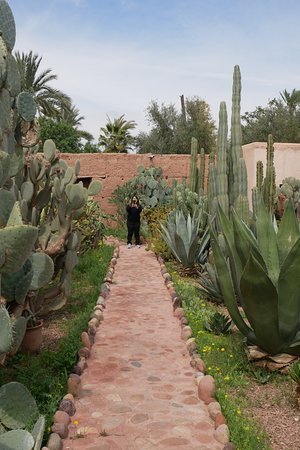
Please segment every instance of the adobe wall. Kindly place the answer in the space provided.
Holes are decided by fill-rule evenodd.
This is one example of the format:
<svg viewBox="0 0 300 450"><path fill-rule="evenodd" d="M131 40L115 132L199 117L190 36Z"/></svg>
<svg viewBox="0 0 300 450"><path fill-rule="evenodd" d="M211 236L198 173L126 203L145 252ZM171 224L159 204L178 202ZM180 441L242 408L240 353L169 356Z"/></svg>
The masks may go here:
<svg viewBox="0 0 300 450"><path fill-rule="evenodd" d="M189 177L189 171L190 155L158 155L142 154L138 155L134 154L111 154L107 153L93 154L78 154L62 153L61 157L73 168L77 159L79 159L81 164L80 177L90 177L100 181L102 185L102 189L100 193L95 199L106 213L114 214L116 210L115 205L109 202L112 193L118 185L122 185L137 174L137 168L142 165L146 168L151 166L162 167L164 177L168 180L169 185L172 185L172 180L175 179L181 181L182 177Z"/></svg>
<svg viewBox="0 0 300 450"><path fill-rule="evenodd" d="M274 162L276 174L276 184L277 186L282 183L283 179L287 177L294 177L300 179L300 144L280 143L274 143ZM256 164L259 160L263 162L265 176L266 162L266 152L267 144L264 142L255 142L243 146L243 154L247 169L248 177L248 198L251 205L251 190L256 184Z"/></svg>
<svg viewBox="0 0 300 450"><path fill-rule="evenodd" d="M109 214L114 214L116 211L115 205L109 202L112 193L118 185L122 185L136 175L138 166L142 165L146 168L151 166L162 167L164 176L171 186L173 178L181 182L182 177L189 177L190 154L168 154L162 155L138 154L111 154L107 153L93 154L74 154L62 153L61 156L70 166L74 167L76 160L79 159L81 164L80 177L90 177L100 181L102 185L102 189L100 194L94 198L101 206L104 211ZM279 185L285 177L292 176L300 179L300 144L278 143L274 145L275 149L275 153L274 157L276 172L276 184ZM263 163L265 172L266 160L266 148L267 144L262 142L256 142L242 146L248 174L248 195L251 206L251 189L256 185L256 164L260 159ZM205 165L208 167L208 160Z"/></svg>

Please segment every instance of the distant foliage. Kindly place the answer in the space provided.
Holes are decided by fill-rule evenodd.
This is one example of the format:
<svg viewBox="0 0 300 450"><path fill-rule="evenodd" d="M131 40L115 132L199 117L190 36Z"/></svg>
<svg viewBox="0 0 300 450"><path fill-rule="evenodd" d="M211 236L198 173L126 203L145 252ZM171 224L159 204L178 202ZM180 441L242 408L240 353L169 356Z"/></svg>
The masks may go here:
<svg viewBox="0 0 300 450"><path fill-rule="evenodd" d="M215 124L212 118L209 105L203 100L197 97L192 97L183 104L184 108L179 112L174 104L165 105L163 102L160 106L155 100L151 102L147 109L147 115L148 121L151 126L150 132L141 132L135 139L135 143L138 153L179 154L186 153L190 153L190 145L192 137L196 138L199 144L199 148L204 148L207 154L215 147L216 139L216 129Z"/></svg>
<svg viewBox="0 0 300 450"><path fill-rule="evenodd" d="M66 122L62 121L58 122L52 119L40 118L39 121L39 137L42 142L44 142L48 139L55 141L57 147L60 152L65 153L80 153L83 147L80 134L73 126Z"/></svg>
<svg viewBox="0 0 300 450"><path fill-rule="evenodd" d="M254 142L266 142L269 134L272 134L274 142L283 142L300 143L300 97L299 92L294 89L290 94L286 90L280 94L280 98L275 98L269 101L266 107L257 106L254 111L245 113L242 117L243 144Z"/></svg>

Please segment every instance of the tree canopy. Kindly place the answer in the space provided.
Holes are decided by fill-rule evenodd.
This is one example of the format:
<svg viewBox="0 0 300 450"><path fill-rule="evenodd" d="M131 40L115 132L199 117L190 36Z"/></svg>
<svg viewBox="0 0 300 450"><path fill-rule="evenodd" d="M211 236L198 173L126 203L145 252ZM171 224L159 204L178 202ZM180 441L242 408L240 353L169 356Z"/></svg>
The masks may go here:
<svg viewBox="0 0 300 450"><path fill-rule="evenodd" d="M243 144L260 141L266 142L269 134L272 134L275 142L287 142L296 143L300 142L300 91L294 89L290 94L285 90L280 94L280 98L270 99L266 107L257 106L254 111L245 113L242 118Z"/></svg>
<svg viewBox="0 0 300 450"><path fill-rule="evenodd" d="M108 116L108 121L104 127L100 128L100 134L98 142L99 146L103 148L103 152L110 153L127 153L132 147L134 140L133 135L132 137L131 132L136 126L136 122L132 121L127 121L122 114L121 116L112 120Z"/></svg>
<svg viewBox="0 0 300 450"><path fill-rule="evenodd" d="M203 100L198 97L187 98L185 102L183 95L181 97L181 111L177 110L174 104L167 105L163 103L160 105L155 101L151 101L147 109L147 114L148 122L152 127L149 132L140 132L135 139L137 151L141 153L190 153L191 139L193 137L197 138L200 148L204 148L208 154L215 146L216 136L216 129L215 124L211 116L209 105Z"/></svg>

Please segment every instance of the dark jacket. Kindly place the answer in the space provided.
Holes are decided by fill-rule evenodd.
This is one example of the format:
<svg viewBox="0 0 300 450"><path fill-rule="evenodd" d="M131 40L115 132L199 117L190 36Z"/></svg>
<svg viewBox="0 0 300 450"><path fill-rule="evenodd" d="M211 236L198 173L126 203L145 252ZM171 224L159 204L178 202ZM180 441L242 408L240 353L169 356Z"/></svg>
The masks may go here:
<svg viewBox="0 0 300 450"><path fill-rule="evenodd" d="M127 213L127 222L132 223L140 223L140 216L142 209L142 207L139 203L136 208L130 205L127 205L126 209Z"/></svg>

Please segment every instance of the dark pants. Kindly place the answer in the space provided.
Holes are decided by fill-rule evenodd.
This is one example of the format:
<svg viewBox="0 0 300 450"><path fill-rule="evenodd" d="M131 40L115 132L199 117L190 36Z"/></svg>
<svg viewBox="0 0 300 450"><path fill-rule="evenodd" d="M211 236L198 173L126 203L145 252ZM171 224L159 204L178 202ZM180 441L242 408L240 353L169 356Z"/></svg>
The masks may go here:
<svg viewBox="0 0 300 450"><path fill-rule="evenodd" d="M132 244L132 238L134 234L136 246L137 245L140 245L140 223L132 222L127 222L128 235L127 236L127 243L130 244L128 243Z"/></svg>

